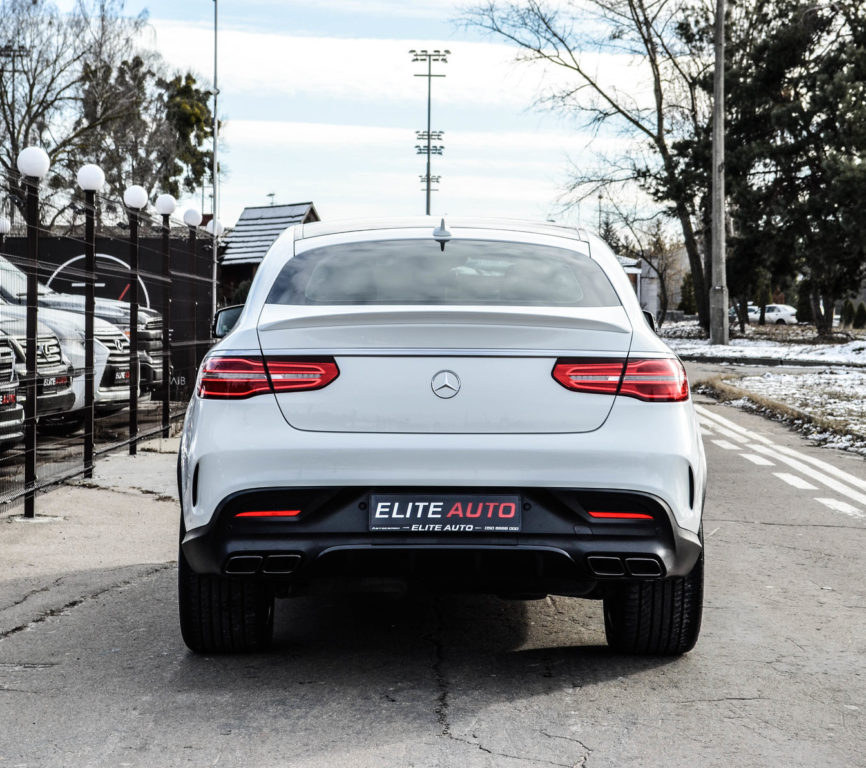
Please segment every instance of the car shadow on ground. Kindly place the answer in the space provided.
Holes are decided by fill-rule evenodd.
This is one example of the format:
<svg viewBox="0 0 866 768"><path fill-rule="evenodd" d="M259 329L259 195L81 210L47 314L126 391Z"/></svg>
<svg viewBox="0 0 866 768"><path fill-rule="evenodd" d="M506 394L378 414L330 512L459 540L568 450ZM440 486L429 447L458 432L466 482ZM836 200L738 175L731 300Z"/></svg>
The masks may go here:
<svg viewBox="0 0 866 768"><path fill-rule="evenodd" d="M385 699L402 691L430 689L431 681L443 691L470 693L489 704L524 697L585 687L675 663L677 659L632 657L616 654L605 645L601 602L558 597L532 601L504 600L490 596L415 594L401 597L363 594L322 597L307 597L276 601L274 642L266 653L243 656L187 656L179 673L194 687L224 686L227 674L233 686L250 684L249 670L259 668L250 690L262 687L278 690L300 685L320 685L332 690L342 690L347 700L376 690ZM196 670L202 665L221 667L224 675L202 677Z"/></svg>

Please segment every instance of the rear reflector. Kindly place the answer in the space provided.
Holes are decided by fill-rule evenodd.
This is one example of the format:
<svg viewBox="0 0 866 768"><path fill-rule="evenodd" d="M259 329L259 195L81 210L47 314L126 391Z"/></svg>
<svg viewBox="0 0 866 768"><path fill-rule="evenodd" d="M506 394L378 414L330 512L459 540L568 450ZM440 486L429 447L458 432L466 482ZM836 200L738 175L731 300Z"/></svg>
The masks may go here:
<svg viewBox="0 0 866 768"><path fill-rule="evenodd" d="M553 376L562 386L574 391L592 393L628 396L647 401L672 402L688 400L689 388L686 374L681 362L675 358L649 358L651 359L610 360L588 359L559 359L553 368Z"/></svg>
<svg viewBox="0 0 866 768"><path fill-rule="evenodd" d="M594 511L588 511L588 514L592 517L598 519L615 519L638 520L653 520L654 518L650 515L642 513L626 512Z"/></svg>
<svg viewBox="0 0 866 768"><path fill-rule="evenodd" d="M248 511L237 513L234 517L251 518L272 518L295 517L301 514L301 510L266 510Z"/></svg>
<svg viewBox="0 0 866 768"><path fill-rule="evenodd" d="M216 356L204 359L200 373L197 391L199 397L215 399L241 399L267 393L319 389L333 381L340 374L334 359L303 359L273 358L264 359L256 356L230 357Z"/></svg>

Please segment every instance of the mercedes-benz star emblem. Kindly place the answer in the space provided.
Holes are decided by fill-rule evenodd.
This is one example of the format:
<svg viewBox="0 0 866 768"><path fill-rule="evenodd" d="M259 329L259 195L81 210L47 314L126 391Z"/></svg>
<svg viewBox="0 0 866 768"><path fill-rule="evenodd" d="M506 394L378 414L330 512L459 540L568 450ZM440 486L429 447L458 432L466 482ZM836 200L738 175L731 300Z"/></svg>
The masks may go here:
<svg viewBox="0 0 866 768"><path fill-rule="evenodd" d="M452 398L459 392L461 384L459 378L453 371L447 370L443 370L434 375L431 384L433 392L439 397L445 399Z"/></svg>

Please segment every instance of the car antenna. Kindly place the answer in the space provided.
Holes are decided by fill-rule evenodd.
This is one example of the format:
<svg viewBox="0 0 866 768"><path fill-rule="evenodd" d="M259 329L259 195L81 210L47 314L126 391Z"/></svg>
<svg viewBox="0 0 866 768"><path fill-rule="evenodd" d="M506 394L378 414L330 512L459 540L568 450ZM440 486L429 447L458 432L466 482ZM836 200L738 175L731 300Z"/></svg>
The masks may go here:
<svg viewBox="0 0 866 768"><path fill-rule="evenodd" d="M444 217L443 217L439 226L433 230L432 234L434 238L440 244L442 252L444 251L446 242L451 239L451 234L445 227Z"/></svg>

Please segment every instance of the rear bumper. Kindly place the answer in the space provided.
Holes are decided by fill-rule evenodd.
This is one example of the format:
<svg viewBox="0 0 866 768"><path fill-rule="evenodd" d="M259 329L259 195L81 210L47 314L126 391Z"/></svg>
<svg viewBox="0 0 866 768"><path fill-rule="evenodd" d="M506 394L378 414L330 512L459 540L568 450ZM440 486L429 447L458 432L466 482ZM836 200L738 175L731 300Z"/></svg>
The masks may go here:
<svg viewBox="0 0 866 768"><path fill-rule="evenodd" d="M254 489L225 498L209 524L187 532L182 543L184 554L194 572L273 579L300 591L334 579L358 584L366 580L397 580L457 591L517 594L592 594L600 584L628 579L655 579L686 575L692 570L702 548L698 535L678 527L669 508L659 499L640 494L580 489L504 488L486 491L520 495L523 512L522 532L513 534L454 533L446 534L378 532L369 531L369 506L371 493L428 493L431 488L326 488ZM280 509L290 506L305 510L295 519L237 518L237 513L261 508ZM651 516L648 520L599 520L591 518L586 509L632 510Z"/></svg>
<svg viewBox="0 0 866 768"><path fill-rule="evenodd" d="M700 527L706 476L704 453L691 402L646 404L619 397L603 427L591 433L515 434L416 434L305 432L286 426L272 396L263 396L244 401L244 406L193 397L188 409L181 446L181 494L185 528L189 531L208 525L226 499L253 489L301 487L334 488L358 487L579 488L639 493L659 499L672 513L677 525L696 534ZM197 478L197 493L192 492L193 478Z"/></svg>

